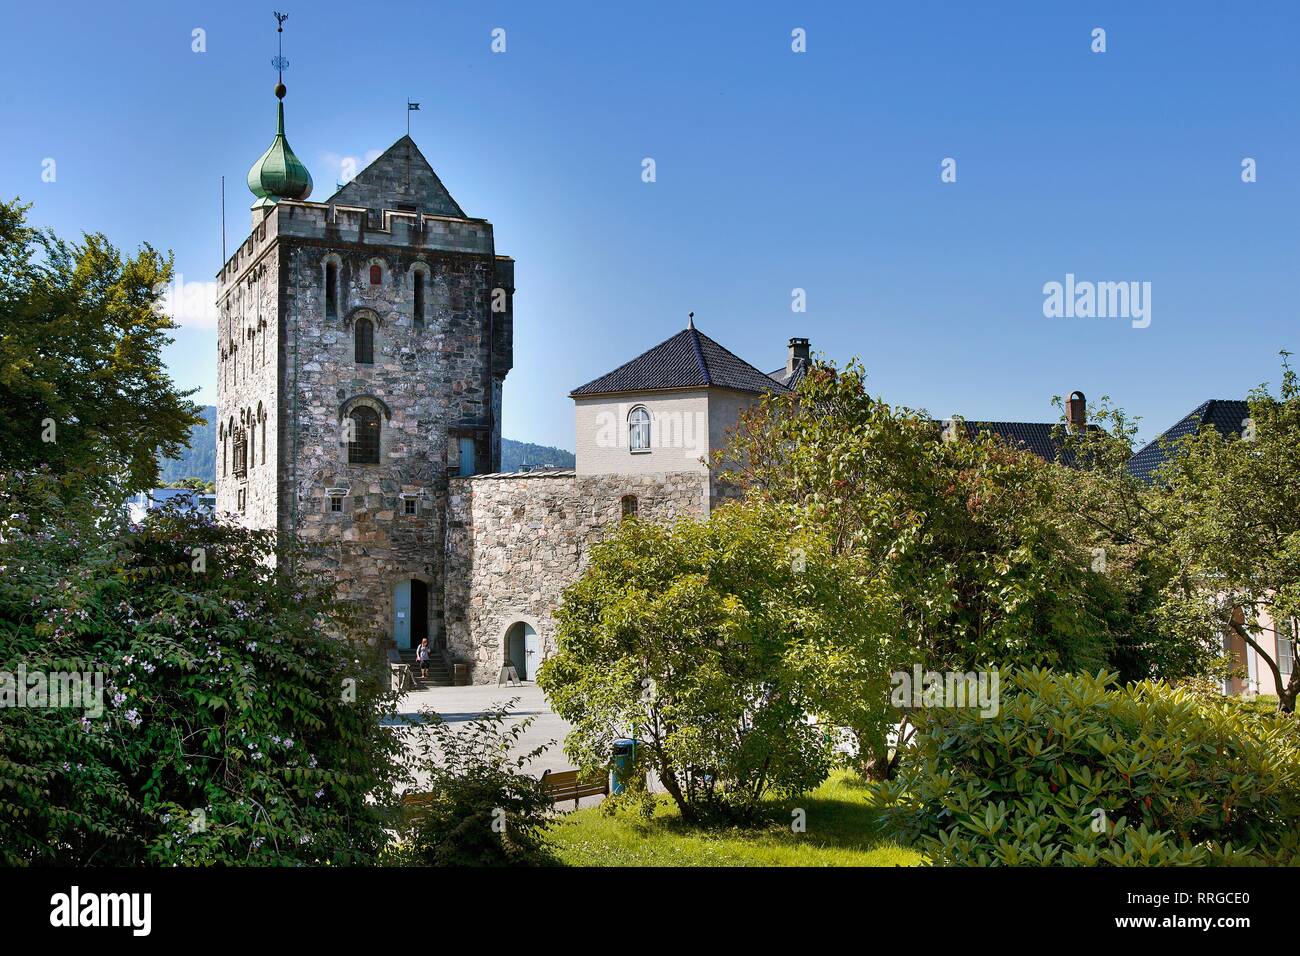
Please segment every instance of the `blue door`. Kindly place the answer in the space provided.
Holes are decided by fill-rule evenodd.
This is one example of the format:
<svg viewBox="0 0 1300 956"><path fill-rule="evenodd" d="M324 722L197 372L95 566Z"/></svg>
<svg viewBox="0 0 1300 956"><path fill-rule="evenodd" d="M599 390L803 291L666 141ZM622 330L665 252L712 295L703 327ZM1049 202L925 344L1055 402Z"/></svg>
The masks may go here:
<svg viewBox="0 0 1300 956"><path fill-rule="evenodd" d="M476 474L475 463L475 440L471 437L461 437L458 444L459 450L459 476L469 476Z"/></svg>
<svg viewBox="0 0 1300 956"><path fill-rule="evenodd" d="M394 616L392 626L394 640L398 649L408 649L412 648L411 639L411 583L409 579L398 582L394 588Z"/></svg>
<svg viewBox="0 0 1300 956"><path fill-rule="evenodd" d="M522 626L524 630L524 650L526 674L520 673L521 679L536 680L536 672L541 662L539 635L532 626L526 623Z"/></svg>

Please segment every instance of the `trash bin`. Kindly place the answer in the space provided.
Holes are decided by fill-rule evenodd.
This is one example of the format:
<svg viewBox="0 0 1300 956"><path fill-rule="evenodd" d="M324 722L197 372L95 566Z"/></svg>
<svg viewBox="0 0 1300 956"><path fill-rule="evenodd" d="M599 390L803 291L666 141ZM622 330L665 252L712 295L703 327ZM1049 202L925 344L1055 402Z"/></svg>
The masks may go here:
<svg viewBox="0 0 1300 956"><path fill-rule="evenodd" d="M610 790L612 796L622 793L630 783L635 763L635 749L636 741L628 738L619 738L614 741L612 755L612 767L610 775Z"/></svg>

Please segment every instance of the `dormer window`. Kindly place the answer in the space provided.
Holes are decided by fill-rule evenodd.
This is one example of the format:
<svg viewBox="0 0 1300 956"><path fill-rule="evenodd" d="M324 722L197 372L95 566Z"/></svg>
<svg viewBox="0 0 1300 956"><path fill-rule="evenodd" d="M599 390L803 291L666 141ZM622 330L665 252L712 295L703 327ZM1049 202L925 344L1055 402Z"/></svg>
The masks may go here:
<svg viewBox="0 0 1300 956"><path fill-rule="evenodd" d="M634 453L650 452L651 448L651 425L652 421L649 411L643 406L636 406L630 412L628 418L628 446L630 451Z"/></svg>

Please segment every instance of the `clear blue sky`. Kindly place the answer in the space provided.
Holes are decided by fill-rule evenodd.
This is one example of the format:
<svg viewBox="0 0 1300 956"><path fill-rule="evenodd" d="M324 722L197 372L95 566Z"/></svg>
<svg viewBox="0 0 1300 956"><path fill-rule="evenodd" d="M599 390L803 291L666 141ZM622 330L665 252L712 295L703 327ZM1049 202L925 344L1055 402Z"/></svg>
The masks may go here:
<svg viewBox="0 0 1300 956"><path fill-rule="evenodd" d="M505 435L573 448L571 390L681 329L692 309L700 328L767 372L783 363L786 338L801 334L837 360L860 355L878 392L894 402L980 419L1051 420L1050 397L1079 387L1094 398L1105 393L1142 418L1148 437L1208 397L1238 397L1257 382L1277 382L1280 347L1300 351L1295 285L1300 238L1300 9L1294 2L826 4L774 3L305 3L3 3L0 193L33 201L32 221L67 235L99 229L120 245L171 248L186 279L210 280L221 264L219 178L226 175L230 246L246 235L251 200L243 176L274 135L274 7L286 8L288 139L313 172L316 200L329 196L342 158L384 149L404 132L406 97L421 102L411 132L464 210L494 222L499 252L517 258L515 369L506 382ZM1152 283L1151 327L1136 330L1124 319L1045 319L1042 286L1070 273L1082 279ZM180 330L167 357L176 380L215 401L215 333L201 325ZM1258 161L1258 183L1241 183L1242 158ZM1091 53L1091 29L1107 29L1107 53ZM957 159L957 183L939 181L944 157ZM642 158L656 159L657 183L641 182ZM807 53L790 51L793 28L807 30ZM506 53L490 51L492 28L506 29ZM793 288L807 290L807 313L791 312ZM207 53L191 52L193 28L206 30ZM41 182L43 159L57 160L57 181Z"/></svg>

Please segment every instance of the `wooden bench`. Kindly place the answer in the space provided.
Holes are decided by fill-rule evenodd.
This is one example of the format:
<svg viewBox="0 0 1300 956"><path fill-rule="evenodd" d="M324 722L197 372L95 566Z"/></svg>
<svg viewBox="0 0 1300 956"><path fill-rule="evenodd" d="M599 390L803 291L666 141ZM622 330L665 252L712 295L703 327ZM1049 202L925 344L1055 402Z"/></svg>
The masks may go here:
<svg viewBox="0 0 1300 956"><path fill-rule="evenodd" d="M573 798L577 810L580 798L596 795L608 796L610 792L608 775L604 776L600 781L582 781L579 777L579 771L575 769L560 771L545 771L541 779L544 790L551 799L551 803L558 803Z"/></svg>

